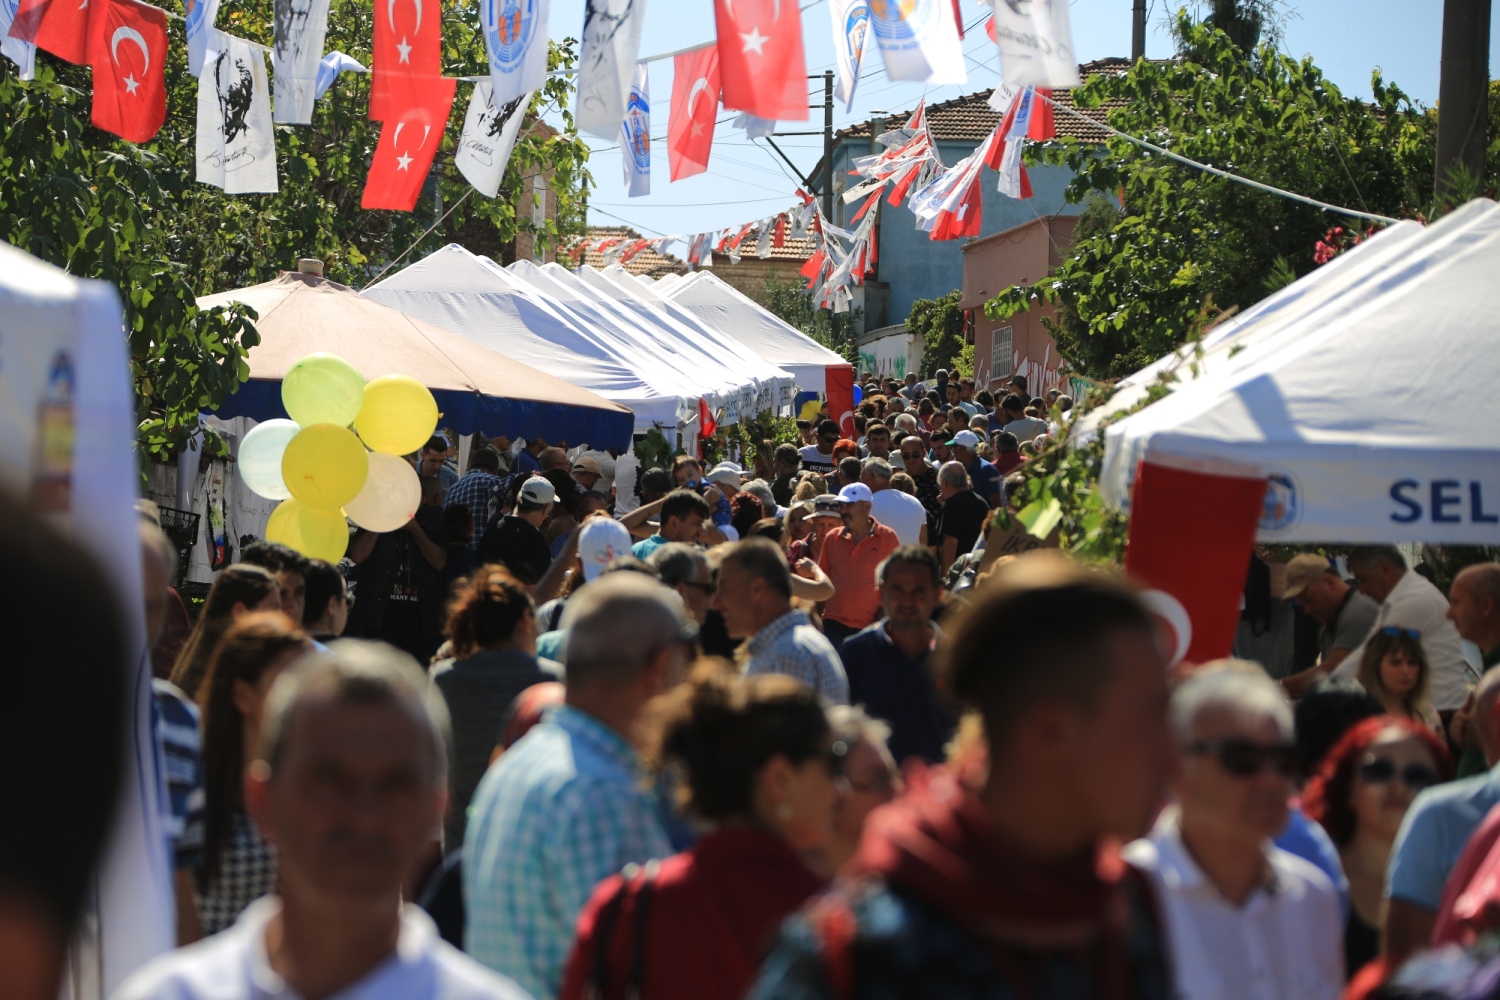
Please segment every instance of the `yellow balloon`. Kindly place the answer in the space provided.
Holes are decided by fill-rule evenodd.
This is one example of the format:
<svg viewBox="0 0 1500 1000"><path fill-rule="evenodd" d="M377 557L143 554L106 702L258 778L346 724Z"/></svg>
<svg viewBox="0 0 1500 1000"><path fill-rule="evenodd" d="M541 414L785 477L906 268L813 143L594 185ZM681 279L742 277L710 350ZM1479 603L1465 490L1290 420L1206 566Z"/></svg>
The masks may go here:
<svg viewBox="0 0 1500 1000"><path fill-rule="evenodd" d="M437 404L431 392L416 379L403 375L385 375L371 380L365 387L362 407L353 424L360 437L371 450L396 455L406 455L417 451L433 436L439 416Z"/></svg>
<svg viewBox="0 0 1500 1000"><path fill-rule="evenodd" d="M330 423L342 427L348 427L358 414L362 403L365 380L354 367L339 356L327 353L314 353L297 360L283 377L281 394L284 407L292 420L304 427L322 423Z"/></svg>
<svg viewBox="0 0 1500 1000"><path fill-rule="evenodd" d="M266 530L266 540L285 544L306 556L334 563L343 557L347 548L349 533L345 518L339 510L322 510L311 508L293 498L282 501L270 516Z"/></svg>
<svg viewBox="0 0 1500 1000"><path fill-rule="evenodd" d="M302 429L287 445L282 460L282 477L292 497L308 507L320 510L336 511L359 494L365 485L369 469L368 453L354 433L345 428L331 424L316 424Z"/></svg>

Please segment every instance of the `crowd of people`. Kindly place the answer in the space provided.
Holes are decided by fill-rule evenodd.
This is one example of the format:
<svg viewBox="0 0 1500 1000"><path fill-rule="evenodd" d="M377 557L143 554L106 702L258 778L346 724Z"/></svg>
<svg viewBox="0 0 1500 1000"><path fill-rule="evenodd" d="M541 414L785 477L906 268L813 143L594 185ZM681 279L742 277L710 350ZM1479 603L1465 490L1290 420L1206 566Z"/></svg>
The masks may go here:
<svg viewBox="0 0 1500 1000"><path fill-rule="evenodd" d="M424 481L423 507L400 531L356 533L338 566L259 540L221 572L192 617L174 588L176 554L142 504L143 588L180 948L136 971L119 998L362 997L707 1000L924 996L1210 998L1480 996L1499 968L1485 939L1500 923L1500 563L1473 564L1442 590L1387 545L1292 558L1283 590L1321 629L1315 666L1280 680L1242 659L1169 670L1159 624L1130 584L1049 550L1000 559L977 583L957 580L1037 442L1059 432L1070 402L1027 397L1023 381L999 399L941 371L933 384L869 379L853 438L828 419L800 428L805 443L761 448L751 468L681 456L668 468L633 468L624 455L537 442L477 441L461 471L443 435L409 458ZM118 721L97 718L121 698L122 625L87 556L0 497L0 548L22 579L53 580L95 603L97 630L58 629L45 645L17 623L4 626L20 658L0 691L1 735L32 752L74 740L55 767L98 801L61 811L73 829L54 846L35 830L11 845L40 860L0 877L0 949L16 950L3 914L17 883L60 934L32 960L40 976L55 966L86 889L75 859L97 853L112 797L76 760L81 748L118 738ZM60 651L93 686L77 719L53 733L17 706L49 683ZM12 584L13 608L50 622L33 593Z"/></svg>

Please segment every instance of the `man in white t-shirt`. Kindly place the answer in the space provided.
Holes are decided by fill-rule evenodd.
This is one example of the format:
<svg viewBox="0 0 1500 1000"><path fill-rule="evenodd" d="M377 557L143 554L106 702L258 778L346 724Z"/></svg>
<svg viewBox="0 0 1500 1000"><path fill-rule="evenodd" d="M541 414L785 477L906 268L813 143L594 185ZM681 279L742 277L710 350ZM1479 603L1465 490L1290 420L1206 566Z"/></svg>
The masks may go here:
<svg viewBox="0 0 1500 1000"><path fill-rule="evenodd" d="M827 475L834 470L834 465L832 452L840 436L839 424L829 418L818 423L816 430L816 442L798 449L803 469Z"/></svg>
<svg viewBox="0 0 1500 1000"><path fill-rule="evenodd" d="M860 480L872 491L871 514L877 521L895 531L902 545L927 545L927 520L926 509L916 497L891 488L891 479L894 473L892 466L884 458L871 458L866 461Z"/></svg>
<svg viewBox="0 0 1500 1000"><path fill-rule="evenodd" d="M1440 713L1450 713L1462 707L1478 678L1465 661L1461 638L1454 623L1447 617L1448 601L1433 584L1416 572L1409 570L1400 551L1389 544L1356 547L1347 555L1347 564L1361 591L1380 604L1371 635L1385 628L1402 628L1417 631L1430 669L1429 703ZM1333 676L1356 676L1364 653L1363 643L1341 662Z"/></svg>
<svg viewBox="0 0 1500 1000"><path fill-rule="evenodd" d="M248 908L230 930L153 960L126 980L114 1000L227 1000L342 996L410 1000L530 1000L519 985L483 967L439 938L431 919L401 897L402 884L438 830L447 801L443 708L426 697L427 681L410 658L383 644L342 640L329 655L305 660L279 677L266 701L260 753L247 769L245 807L279 851L281 896L267 896Z"/></svg>

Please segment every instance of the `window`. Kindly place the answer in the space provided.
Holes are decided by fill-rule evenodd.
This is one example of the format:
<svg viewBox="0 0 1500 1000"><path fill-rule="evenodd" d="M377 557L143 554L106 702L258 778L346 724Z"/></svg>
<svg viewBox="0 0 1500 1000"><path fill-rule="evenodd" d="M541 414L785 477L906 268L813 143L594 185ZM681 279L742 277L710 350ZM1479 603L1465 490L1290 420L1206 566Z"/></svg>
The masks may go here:
<svg viewBox="0 0 1500 1000"><path fill-rule="evenodd" d="M546 222L547 183L544 174L538 173L533 175L532 185L533 191L533 205L531 219L534 226L539 230L544 229ZM545 244L543 236L539 233L533 237L534 255L536 261L543 261L545 257Z"/></svg>
<svg viewBox="0 0 1500 1000"><path fill-rule="evenodd" d="M1012 373L1013 341L1013 326L1004 326L994 330L992 336L991 366L989 378L993 380L1009 377Z"/></svg>

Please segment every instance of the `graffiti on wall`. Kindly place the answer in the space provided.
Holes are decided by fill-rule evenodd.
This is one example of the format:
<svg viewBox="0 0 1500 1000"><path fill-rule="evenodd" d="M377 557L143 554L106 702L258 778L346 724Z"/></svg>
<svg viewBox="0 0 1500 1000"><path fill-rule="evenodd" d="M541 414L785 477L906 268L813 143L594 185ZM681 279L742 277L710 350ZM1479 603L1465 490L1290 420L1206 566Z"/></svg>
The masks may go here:
<svg viewBox="0 0 1500 1000"><path fill-rule="evenodd" d="M871 372L883 377L892 377L904 380L907 367L907 359L903 354L890 358L879 358L875 353L860 351L858 358L860 372Z"/></svg>

